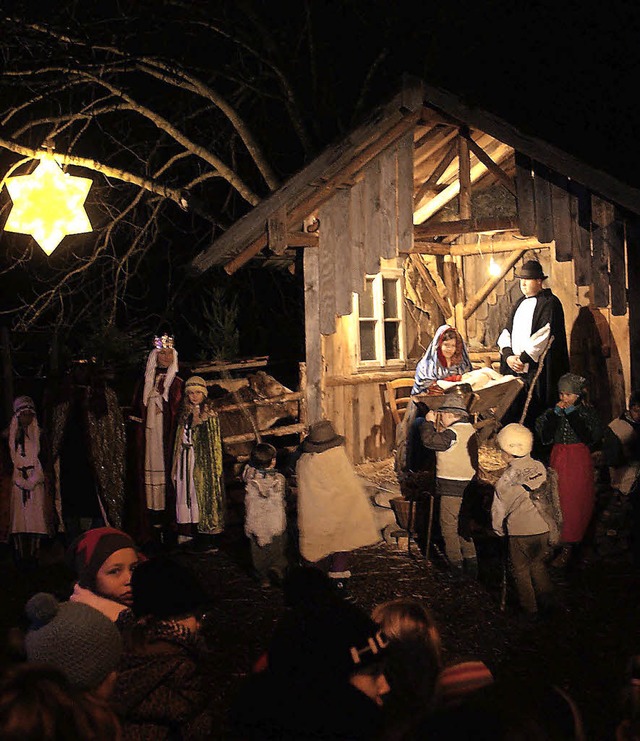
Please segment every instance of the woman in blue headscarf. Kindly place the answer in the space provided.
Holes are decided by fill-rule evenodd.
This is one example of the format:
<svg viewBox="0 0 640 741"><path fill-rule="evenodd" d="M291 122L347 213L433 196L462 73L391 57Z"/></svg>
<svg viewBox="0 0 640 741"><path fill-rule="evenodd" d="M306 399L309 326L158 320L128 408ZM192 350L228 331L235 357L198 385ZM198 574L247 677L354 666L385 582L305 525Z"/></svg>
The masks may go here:
<svg viewBox="0 0 640 741"><path fill-rule="evenodd" d="M460 381L462 375L472 369L466 346L459 332L454 328L446 324L438 328L422 359L418 362L415 373L414 385L411 391L411 396L431 391L439 395L444 392L437 384L438 380ZM399 469L419 470L423 468L422 447L417 430L422 420L418 424L419 411L416 403L409 403L404 418L396 433L396 464Z"/></svg>
<svg viewBox="0 0 640 741"><path fill-rule="evenodd" d="M472 367L465 344L459 332L454 328L445 324L438 328L433 339L422 358L417 365L415 373L415 380L411 395L425 392L439 380L459 381L463 373L471 371Z"/></svg>

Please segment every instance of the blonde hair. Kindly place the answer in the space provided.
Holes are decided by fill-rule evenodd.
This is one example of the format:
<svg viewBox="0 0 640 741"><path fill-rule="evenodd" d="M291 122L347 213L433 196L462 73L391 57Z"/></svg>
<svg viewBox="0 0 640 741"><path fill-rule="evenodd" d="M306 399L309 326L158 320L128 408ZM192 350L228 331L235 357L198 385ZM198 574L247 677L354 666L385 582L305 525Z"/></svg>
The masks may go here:
<svg viewBox="0 0 640 741"><path fill-rule="evenodd" d="M429 610L416 600L405 598L399 598L376 605L372 612L372 618L380 627L382 631L389 640L421 639L431 648L434 657L439 665L441 664L441 644L439 631Z"/></svg>

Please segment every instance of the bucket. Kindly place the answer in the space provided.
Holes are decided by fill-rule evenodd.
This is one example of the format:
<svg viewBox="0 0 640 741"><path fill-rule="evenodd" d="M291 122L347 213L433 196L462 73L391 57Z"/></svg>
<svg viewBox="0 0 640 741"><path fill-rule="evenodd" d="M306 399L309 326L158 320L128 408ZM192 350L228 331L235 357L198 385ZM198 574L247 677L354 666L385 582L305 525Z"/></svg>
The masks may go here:
<svg viewBox="0 0 640 741"><path fill-rule="evenodd" d="M425 502L410 501L401 497L397 497L390 500L391 507L394 513L399 527L404 530L413 534L416 534L424 530L425 514Z"/></svg>

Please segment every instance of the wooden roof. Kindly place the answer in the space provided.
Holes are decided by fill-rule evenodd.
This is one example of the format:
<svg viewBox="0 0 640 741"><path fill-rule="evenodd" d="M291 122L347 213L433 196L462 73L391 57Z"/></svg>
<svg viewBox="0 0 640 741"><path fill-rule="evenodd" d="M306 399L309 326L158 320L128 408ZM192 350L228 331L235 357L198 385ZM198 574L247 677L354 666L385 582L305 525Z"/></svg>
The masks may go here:
<svg viewBox="0 0 640 741"><path fill-rule="evenodd" d="M524 134L503 120L485 111L468 106L452 94L410 78L390 102L372 112L364 123L339 142L331 146L233 225L192 261L193 270L200 273L216 265L222 265L231 274L268 246L278 257L287 247L306 246L317 237L303 231L303 222L341 187L353 185L362 175L363 168L380 153L413 129L414 140L414 219L416 239L425 240L438 236L450 241L463 232L497 229L516 229L517 218L459 221L443 219L442 210L462 192L499 183L515 196L516 156L524 155L552 171L577 182L591 191L635 213L640 214L640 190L628 186L608 174L595 169L547 143ZM461 185L460 146L468 147L468 170Z"/></svg>

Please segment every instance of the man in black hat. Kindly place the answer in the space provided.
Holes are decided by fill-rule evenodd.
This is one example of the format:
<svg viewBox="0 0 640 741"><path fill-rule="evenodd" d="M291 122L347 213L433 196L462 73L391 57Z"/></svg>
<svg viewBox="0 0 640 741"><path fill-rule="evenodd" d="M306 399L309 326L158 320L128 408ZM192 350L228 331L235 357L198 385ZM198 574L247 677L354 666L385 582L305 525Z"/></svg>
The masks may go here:
<svg viewBox="0 0 640 741"><path fill-rule="evenodd" d="M526 398L544 352L548 348L542 370L535 385L524 424L532 429L536 418L547 408L555 404L558 378L570 370L563 309L560 301L548 288L543 288L543 282L547 277L543 272L541 264L534 259L525 262L517 275L523 295L514 306L510 317L497 342L501 355L501 373L515 375L525 381L525 387L514 401L503 419L504 423L520 420ZM549 344L551 336L554 342Z"/></svg>

